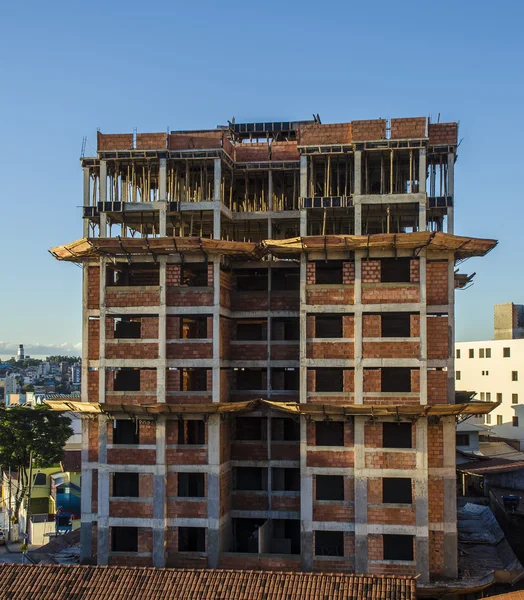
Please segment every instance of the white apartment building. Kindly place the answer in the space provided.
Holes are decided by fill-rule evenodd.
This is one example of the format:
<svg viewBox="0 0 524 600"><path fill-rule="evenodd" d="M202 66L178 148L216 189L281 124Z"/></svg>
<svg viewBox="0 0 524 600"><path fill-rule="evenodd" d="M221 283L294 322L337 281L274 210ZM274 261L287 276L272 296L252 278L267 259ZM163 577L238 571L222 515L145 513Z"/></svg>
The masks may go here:
<svg viewBox="0 0 524 600"><path fill-rule="evenodd" d="M476 391L474 399L500 402L500 406L484 417L484 423L490 426L492 433L504 438L524 440L524 339L500 339L487 341L461 342L455 344L456 390Z"/></svg>

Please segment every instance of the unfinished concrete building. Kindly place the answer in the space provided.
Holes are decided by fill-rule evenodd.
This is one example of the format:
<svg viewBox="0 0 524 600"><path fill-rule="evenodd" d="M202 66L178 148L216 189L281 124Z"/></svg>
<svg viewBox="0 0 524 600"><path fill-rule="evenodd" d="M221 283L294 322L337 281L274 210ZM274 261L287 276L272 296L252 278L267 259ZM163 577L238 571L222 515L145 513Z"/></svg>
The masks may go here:
<svg viewBox="0 0 524 600"><path fill-rule="evenodd" d="M83 264L83 401L74 407L83 413L82 558L104 564L336 571L394 575L419 575L419 581L457 574L455 415L490 412L490 403L454 404L454 290L468 279L454 272L456 261L488 253L495 241L454 236L453 224L457 123L429 123L425 117L324 125L320 121L231 124L212 130L148 134L98 135L98 156L84 159L83 239L51 250L57 258Z"/></svg>

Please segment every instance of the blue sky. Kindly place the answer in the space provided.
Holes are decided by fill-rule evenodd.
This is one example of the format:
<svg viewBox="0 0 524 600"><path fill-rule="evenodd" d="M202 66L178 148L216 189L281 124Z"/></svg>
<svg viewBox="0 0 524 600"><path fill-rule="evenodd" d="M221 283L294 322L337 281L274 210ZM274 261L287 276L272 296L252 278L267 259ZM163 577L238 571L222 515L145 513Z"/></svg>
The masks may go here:
<svg viewBox="0 0 524 600"><path fill-rule="evenodd" d="M521 275L522 200L523 78L523 40L524 3L516 1L438 2L403 1L259 2L180 2L92 1L87 4L59 0L3 2L0 11L0 55L2 135L0 140L1 198L0 356L10 355L20 341L33 353L75 350L81 339L81 271L77 266L55 262L47 248L81 237L82 178L79 160L83 135L88 137L87 154L92 153L98 127L104 132L145 132L172 129L215 127L234 116L239 121L308 119L314 111L327 123L381 117L427 116L460 122L461 143L456 171L456 233L499 239L499 246L486 258L466 261L461 270L477 272L473 288L457 293L457 340L491 338L494 302L524 302L524 280Z"/></svg>

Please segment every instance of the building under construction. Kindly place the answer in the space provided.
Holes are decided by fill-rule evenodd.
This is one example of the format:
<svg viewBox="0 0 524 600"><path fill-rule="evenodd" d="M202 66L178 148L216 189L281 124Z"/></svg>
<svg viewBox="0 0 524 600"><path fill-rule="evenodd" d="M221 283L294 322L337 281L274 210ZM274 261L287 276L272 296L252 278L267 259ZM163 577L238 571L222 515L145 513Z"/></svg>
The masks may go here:
<svg viewBox="0 0 524 600"><path fill-rule="evenodd" d="M83 412L82 559L105 564L318 571L419 575L419 582L457 575L455 416L490 412L491 403L454 404L454 290L470 280L455 270L456 261L486 254L497 242L454 235L454 171L457 147L457 123L429 123L427 118L382 119L325 125L318 119L300 122L234 123L212 130L112 135L99 133L97 157L83 157L83 239L51 250L57 258L83 264L83 302L82 403L51 403Z"/></svg>

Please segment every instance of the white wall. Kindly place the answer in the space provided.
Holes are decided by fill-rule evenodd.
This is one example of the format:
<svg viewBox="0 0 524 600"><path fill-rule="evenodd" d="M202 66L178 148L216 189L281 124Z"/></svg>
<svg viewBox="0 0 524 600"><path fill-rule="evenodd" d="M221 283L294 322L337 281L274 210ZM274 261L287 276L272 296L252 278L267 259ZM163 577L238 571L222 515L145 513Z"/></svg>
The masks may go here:
<svg viewBox="0 0 524 600"><path fill-rule="evenodd" d="M456 379L456 390L476 391L475 400L489 400L493 402L499 401L502 394L502 404L491 412L491 423L486 422L492 428L492 432L501 437L524 440L524 414L519 407L524 406L524 339L516 340L510 339L455 343L456 352L460 350L460 357L455 359ZM510 348L510 357L504 359L503 348ZM519 424L516 428L512 422L513 416L519 416ZM518 394L518 404L512 404L512 394ZM518 381L512 381L512 371L518 372ZM502 417L503 425L497 425L497 416ZM491 349L491 358L486 358L486 349ZM484 349L484 358L479 357L479 349ZM469 358L470 349L474 351L474 358Z"/></svg>

